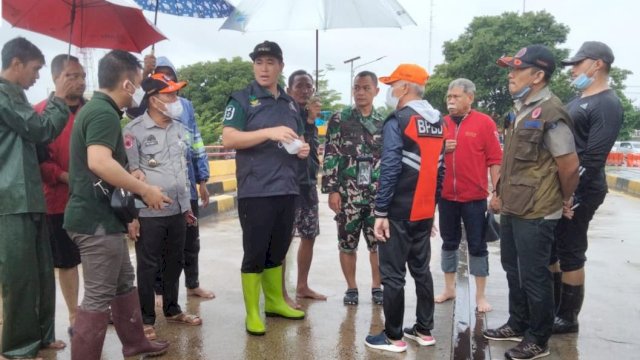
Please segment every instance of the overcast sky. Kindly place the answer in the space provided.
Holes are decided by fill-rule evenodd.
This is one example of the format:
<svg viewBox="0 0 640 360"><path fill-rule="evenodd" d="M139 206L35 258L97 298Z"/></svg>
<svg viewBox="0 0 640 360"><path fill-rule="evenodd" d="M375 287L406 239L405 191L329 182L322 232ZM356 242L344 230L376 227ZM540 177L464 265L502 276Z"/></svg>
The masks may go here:
<svg viewBox="0 0 640 360"><path fill-rule="evenodd" d="M442 48L444 41L457 39L475 16L498 15L508 11L514 12L531 11L545 10L553 15L557 21L571 27L566 44L561 45L573 54L585 40L596 40L605 42L612 48L616 58L614 65L635 72L627 81L627 95L634 99L640 99L640 47L634 44L639 33L637 16L640 12L640 5L636 2L617 0L609 0L604 3L600 0L530 0L525 2L521 0L433 0L433 15L430 14L430 0L398 0L416 22L418 26L408 26L402 29L349 29L320 31L320 68L329 63L335 67L335 71L329 73L329 87L341 92L345 103L349 101L350 67L342 61L358 56L362 58L353 64L357 66L381 57L386 58L355 70L371 70L381 76L388 75L397 64L407 62L420 64L430 70L443 61ZM218 31L223 21L219 19L196 19L160 14L158 18L158 26L169 39L156 44L156 55L166 55L178 67L201 61L214 61L220 58L242 57L249 60L248 55L256 44L266 39L278 42L283 49L285 65L284 76L300 68L312 71L315 67L315 35L313 31L291 31L244 33L226 30ZM18 35L24 36L42 49L48 62L56 55L67 51L67 46L64 42L13 27L3 20L0 30L0 44ZM30 101L36 102L44 98L52 87L49 67L40 72L42 77L27 93ZM95 63L107 50L96 49L91 52ZM376 101L376 105L383 105L385 89L382 85L382 90ZM93 70L93 77L97 77L97 64ZM145 12L149 19L153 19L153 13ZM97 79L88 84L97 87ZM430 30L432 41L429 45ZM458 74L462 77L471 75ZM430 27L430 17L433 21Z"/></svg>

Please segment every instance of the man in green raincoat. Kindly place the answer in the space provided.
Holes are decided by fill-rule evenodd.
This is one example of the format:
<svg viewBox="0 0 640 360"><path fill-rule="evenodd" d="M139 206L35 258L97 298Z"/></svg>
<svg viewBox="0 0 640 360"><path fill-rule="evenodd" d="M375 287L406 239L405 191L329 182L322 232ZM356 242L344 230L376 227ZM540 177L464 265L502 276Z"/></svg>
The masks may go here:
<svg viewBox="0 0 640 360"><path fill-rule="evenodd" d="M26 98L25 90L32 86L39 77L39 71L45 63L43 54L37 47L21 36L7 42L2 49L2 68L0 76L0 283L2 287L3 307L3 332L0 358L35 358L41 348L60 349L66 347L63 342L55 340L54 329L55 307L55 288L53 262L45 218L46 208L36 150L36 144L50 142L63 131L69 116L69 110L64 100L66 93L71 90L72 82L65 80L61 89L53 94L41 115L36 113Z"/></svg>

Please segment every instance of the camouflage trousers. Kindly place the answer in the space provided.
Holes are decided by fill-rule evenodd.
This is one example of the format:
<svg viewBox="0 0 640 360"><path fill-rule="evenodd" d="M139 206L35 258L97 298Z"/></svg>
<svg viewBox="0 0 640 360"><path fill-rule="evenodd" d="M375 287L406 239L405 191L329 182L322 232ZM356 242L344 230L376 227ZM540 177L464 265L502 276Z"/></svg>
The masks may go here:
<svg viewBox="0 0 640 360"><path fill-rule="evenodd" d="M342 209L341 213L337 214L334 218L337 224L338 240L338 247L340 251L349 253L357 251L361 232L363 233L369 252L377 252L377 245L374 233L374 228L375 218L373 212L373 201L369 204L364 205L354 204L351 202L346 202L343 197Z"/></svg>

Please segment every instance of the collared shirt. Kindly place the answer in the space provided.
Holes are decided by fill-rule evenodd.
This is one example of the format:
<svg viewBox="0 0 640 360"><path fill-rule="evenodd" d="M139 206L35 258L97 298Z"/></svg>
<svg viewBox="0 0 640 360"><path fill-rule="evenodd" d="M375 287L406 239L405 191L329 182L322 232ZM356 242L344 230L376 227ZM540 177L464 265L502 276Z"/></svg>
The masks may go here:
<svg viewBox="0 0 640 360"><path fill-rule="evenodd" d="M118 106L110 96L100 91L95 91L93 96L77 114L71 136L69 174L70 197L65 210L64 223L64 229L78 233L90 235L96 234L99 227L103 227L106 234L113 234L125 232L126 228L118 218L110 205L110 200L93 185L99 178L89 169L87 152L88 146L97 145L109 148L112 153L112 158L122 166L126 167L126 155L123 144L120 122L122 114Z"/></svg>
<svg viewBox="0 0 640 360"><path fill-rule="evenodd" d="M147 183L161 187L163 192L174 201L161 210L140 209L140 217L157 217L174 215L183 213L190 209L190 184L186 159L187 145L185 141L186 130L181 122L173 120L165 127L159 126L146 112L128 124L123 131L124 143L130 170L138 169L145 173Z"/></svg>
<svg viewBox="0 0 640 360"><path fill-rule="evenodd" d="M42 182L36 154L36 143L46 143L53 140L64 128L68 120L69 112L67 105L61 99L52 97L41 115L36 112L28 101L23 89L19 86L0 77L0 215L27 213L46 213L46 208L42 188Z"/></svg>

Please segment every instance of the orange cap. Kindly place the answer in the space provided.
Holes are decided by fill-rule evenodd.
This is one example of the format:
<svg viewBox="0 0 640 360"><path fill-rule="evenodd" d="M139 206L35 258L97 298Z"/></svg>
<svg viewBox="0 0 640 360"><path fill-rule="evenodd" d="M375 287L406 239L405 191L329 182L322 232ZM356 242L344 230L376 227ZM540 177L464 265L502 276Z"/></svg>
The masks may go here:
<svg viewBox="0 0 640 360"><path fill-rule="evenodd" d="M380 81L385 84L390 84L399 80L403 80L423 86L425 86L429 77L428 71L422 67L416 64L400 64L394 71L390 76L382 77L379 78Z"/></svg>
<svg viewBox="0 0 640 360"><path fill-rule="evenodd" d="M141 86L142 88L148 96L153 95L157 93L172 93L177 91L181 89L188 84L184 81L178 82L173 81L165 75L161 73L156 73L143 80Z"/></svg>

